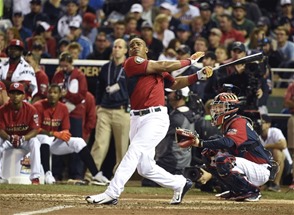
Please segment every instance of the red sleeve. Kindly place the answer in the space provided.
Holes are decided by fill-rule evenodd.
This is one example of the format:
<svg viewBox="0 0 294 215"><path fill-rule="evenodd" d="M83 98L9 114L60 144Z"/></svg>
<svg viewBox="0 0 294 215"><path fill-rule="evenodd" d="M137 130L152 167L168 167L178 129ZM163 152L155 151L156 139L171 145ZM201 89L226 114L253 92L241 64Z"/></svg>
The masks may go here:
<svg viewBox="0 0 294 215"><path fill-rule="evenodd" d="M96 112L95 99L93 95L89 92L87 92L87 94L85 102L85 115L84 122L83 137L85 140L89 136L92 129L95 128L96 124Z"/></svg>
<svg viewBox="0 0 294 215"><path fill-rule="evenodd" d="M141 75L146 73L146 69L149 61L140 57L136 56L135 56L127 59L124 64L124 68L127 76L130 77L137 75Z"/></svg>
<svg viewBox="0 0 294 215"><path fill-rule="evenodd" d="M38 89L38 93L34 96L38 95L44 97L46 97L49 83L48 75L47 77L46 73L42 70L38 72L36 76L37 80Z"/></svg>
<svg viewBox="0 0 294 215"><path fill-rule="evenodd" d="M6 126L5 125L4 118L4 114L5 110L4 109L6 105L3 105L0 109L0 129L3 129L4 130Z"/></svg>
<svg viewBox="0 0 294 215"><path fill-rule="evenodd" d="M175 81L174 77L169 73L167 72L163 72L162 75L164 79L165 83L165 87L169 87L173 85Z"/></svg>
<svg viewBox="0 0 294 215"><path fill-rule="evenodd" d="M241 144L245 142L248 139L247 134L247 130L246 125L247 121L245 119L241 118L239 119L234 121L230 126L230 128L226 134L226 136L234 141L237 147Z"/></svg>
<svg viewBox="0 0 294 215"><path fill-rule="evenodd" d="M71 80L77 79L78 83L78 92L76 93L72 93L69 91L67 91L67 93L65 97L66 99L76 105L80 104L85 98L88 90L86 77L85 76L82 72L78 72L76 76L75 74L75 77L72 77Z"/></svg>

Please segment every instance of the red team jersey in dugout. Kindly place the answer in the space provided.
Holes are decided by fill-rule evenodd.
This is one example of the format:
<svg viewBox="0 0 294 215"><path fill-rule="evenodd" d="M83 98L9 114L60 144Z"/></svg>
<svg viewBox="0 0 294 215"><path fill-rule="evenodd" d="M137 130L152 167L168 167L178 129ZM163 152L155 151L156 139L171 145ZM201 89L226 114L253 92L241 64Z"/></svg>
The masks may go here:
<svg viewBox="0 0 294 215"><path fill-rule="evenodd" d="M136 84L130 97L131 106L133 110L145 109L154 106L165 106L164 89L164 79L167 79L170 83L174 83L174 78L167 72L150 75L150 74L146 75L146 70L149 60L147 60L137 56L134 57L130 57L125 61L124 66L125 71L127 76L129 80L136 77L138 78L135 82L129 81L131 85Z"/></svg>
<svg viewBox="0 0 294 215"><path fill-rule="evenodd" d="M22 106L19 111L13 110L11 102L9 102L5 104L0 108L0 129L1 129L5 130L7 134L12 135L12 134L16 134L20 136L25 135L31 131L35 129L38 129L39 127L38 115L36 109L30 104L24 101Z"/></svg>
<svg viewBox="0 0 294 215"><path fill-rule="evenodd" d="M56 106L54 107L49 106L47 99L43 99L35 103L34 105L37 110L39 115L39 119L40 127L45 130L50 131L54 131L69 130L70 126L68 109L67 108L62 102L58 102Z"/></svg>

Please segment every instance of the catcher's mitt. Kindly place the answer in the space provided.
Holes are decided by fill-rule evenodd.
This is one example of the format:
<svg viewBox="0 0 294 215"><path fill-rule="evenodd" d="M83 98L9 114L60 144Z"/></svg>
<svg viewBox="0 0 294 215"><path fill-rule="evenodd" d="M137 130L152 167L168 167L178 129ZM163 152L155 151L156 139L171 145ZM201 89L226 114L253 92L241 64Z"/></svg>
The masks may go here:
<svg viewBox="0 0 294 215"><path fill-rule="evenodd" d="M176 127L175 137L177 144L178 142L179 147L183 148L187 148L192 146L196 141L195 139L198 135L187 129L177 128Z"/></svg>

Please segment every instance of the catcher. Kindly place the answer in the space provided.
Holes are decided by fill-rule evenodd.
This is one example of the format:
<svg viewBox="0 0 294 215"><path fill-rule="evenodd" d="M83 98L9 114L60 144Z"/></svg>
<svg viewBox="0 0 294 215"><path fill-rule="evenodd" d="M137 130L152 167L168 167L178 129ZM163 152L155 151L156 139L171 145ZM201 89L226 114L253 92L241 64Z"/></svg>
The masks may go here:
<svg viewBox="0 0 294 215"><path fill-rule="evenodd" d="M278 169L277 166L271 164L271 158L270 153L264 149L260 142L257 134L254 130L251 122L249 119L237 114L239 103L238 97L232 93L221 93L214 98L211 109L212 121L213 124L220 127L223 136L214 139L206 140L199 139L198 136L187 130L177 129L176 133L179 146L184 148L192 146L197 147L201 147L210 149L203 153L204 157L208 157L211 165L215 165L217 173L229 190L215 196L222 198L239 201L249 201L253 202L258 201L261 197L259 186L263 185L270 179L274 178ZM198 181L204 183L212 177L209 173L203 171L203 176Z"/></svg>

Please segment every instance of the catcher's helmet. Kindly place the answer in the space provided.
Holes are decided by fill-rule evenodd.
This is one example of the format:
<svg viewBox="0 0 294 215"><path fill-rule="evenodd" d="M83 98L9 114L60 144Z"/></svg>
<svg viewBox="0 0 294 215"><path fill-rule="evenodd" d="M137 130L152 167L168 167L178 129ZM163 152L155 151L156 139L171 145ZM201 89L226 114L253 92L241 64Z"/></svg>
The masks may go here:
<svg viewBox="0 0 294 215"><path fill-rule="evenodd" d="M222 125L225 119L227 119L231 117L239 110L238 106L240 102L239 101L238 97L234 94L225 92L226 93L221 93L217 95L211 105L211 109L210 111L212 118L212 124L216 126Z"/></svg>

